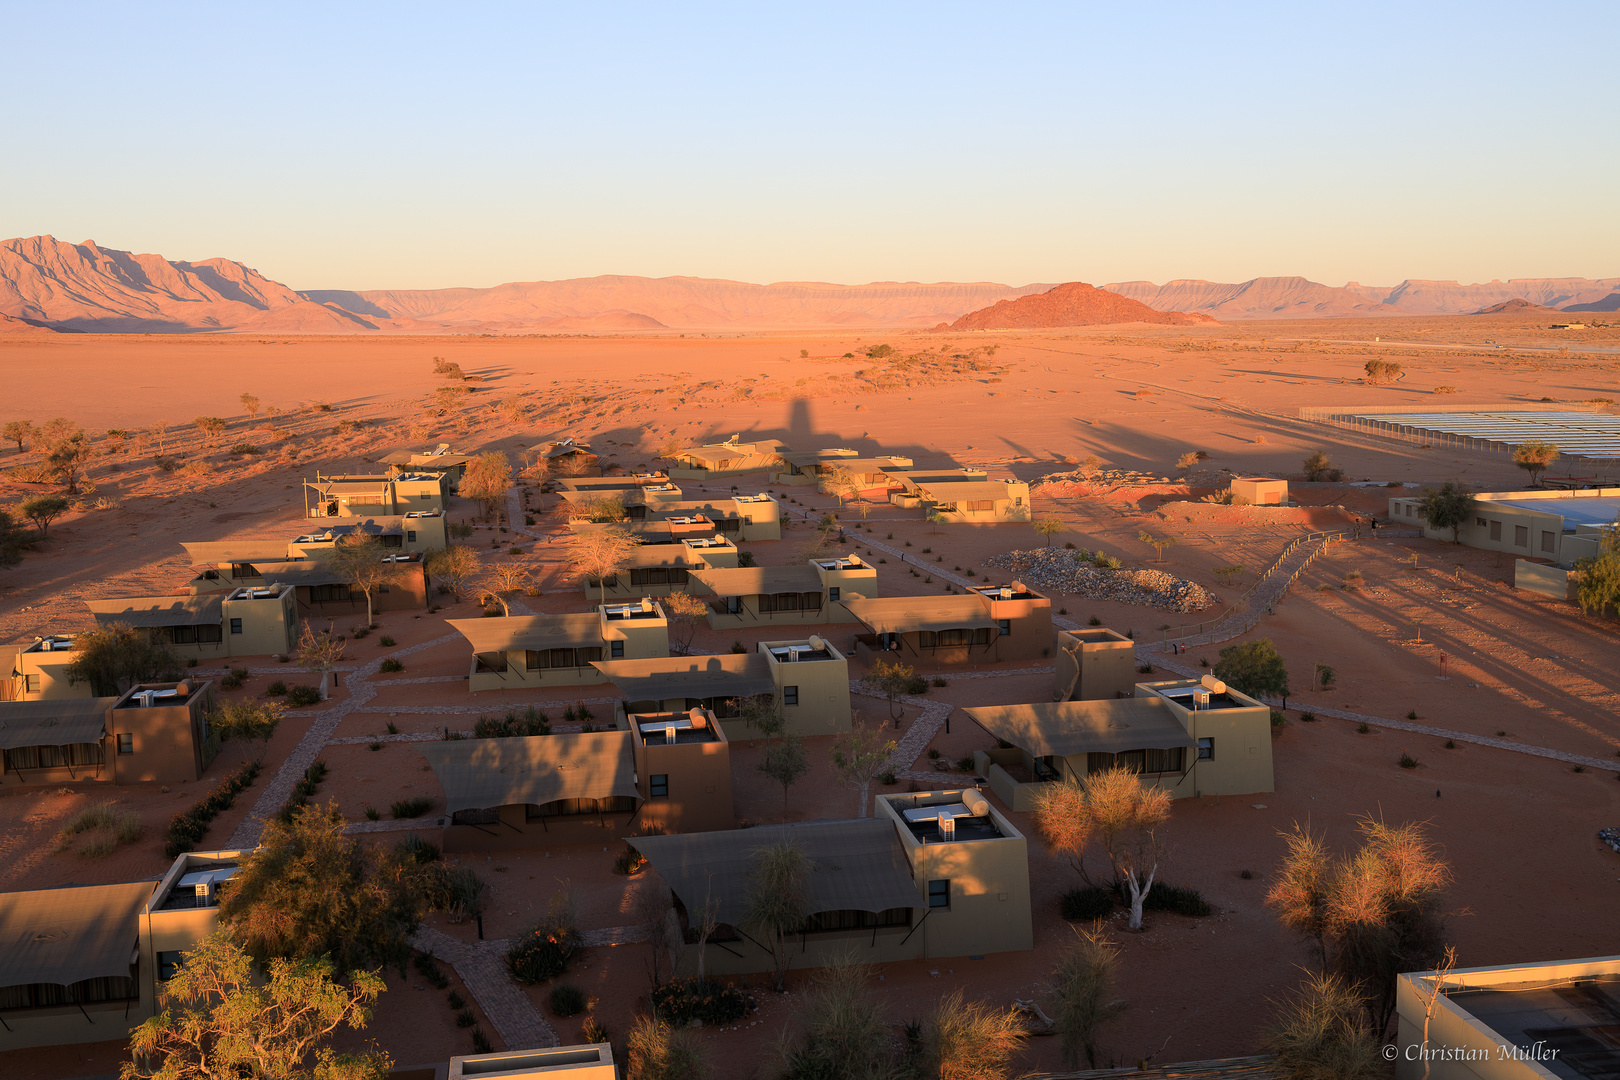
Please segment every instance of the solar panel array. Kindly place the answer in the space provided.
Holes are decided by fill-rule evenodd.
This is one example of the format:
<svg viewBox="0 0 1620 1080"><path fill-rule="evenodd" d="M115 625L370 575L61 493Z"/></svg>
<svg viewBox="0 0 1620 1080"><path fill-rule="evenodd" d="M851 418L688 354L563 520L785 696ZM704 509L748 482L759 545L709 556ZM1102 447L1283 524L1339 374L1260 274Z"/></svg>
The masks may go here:
<svg viewBox="0 0 1620 1080"><path fill-rule="evenodd" d="M1589 411L1500 412L1375 413L1353 414L1354 418L1424 432L1497 442L1512 446L1531 440L1541 440L1555 444L1563 454L1599 459L1620 459L1620 416Z"/></svg>

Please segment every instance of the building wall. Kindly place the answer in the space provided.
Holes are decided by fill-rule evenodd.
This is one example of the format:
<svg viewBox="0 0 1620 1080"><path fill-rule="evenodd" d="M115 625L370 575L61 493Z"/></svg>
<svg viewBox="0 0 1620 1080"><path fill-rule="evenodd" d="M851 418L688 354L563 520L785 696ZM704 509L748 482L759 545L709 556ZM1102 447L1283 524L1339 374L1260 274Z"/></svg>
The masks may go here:
<svg viewBox="0 0 1620 1080"><path fill-rule="evenodd" d="M405 571L401 578L385 587L388 591L378 591L373 594L371 607L374 613L424 609L428 606L429 588L425 567L420 563L403 564ZM314 600L312 586L296 585L296 611L299 618L341 617L353 614L363 618L366 610L366 600L362 593L352 591L348 600Z"/></svg>
<svg viewBox="0 0 1620 1080"><path fill-rule="evenodd" d="M1185 774L1160 774L1155 780L1145 776L1143 782L1166 788L1175 798L1266 793L1275 791L1269 706L1205 710L1191 712L1167 700L1164 706L1172 711L1192 739L1213 738L1213 759L1193 761ZM1158 696L1144 686L1137 686L1136 697ZM1078 761L1083 775L1084 755ZM1187 753L1192 756L1197 752L1190 748Z"/></svg>
<svg viewBox="0 0 1620 1080"><path fill-rule="evenodd" d="M990 600L990 617L995 620L1007 620L1011 622L1011 635L992 635L992 641L998 660L1016 661L1050 659L1055 638L1051 618L1051 601L1044 597L1033 597L1028 599Z"/></svg>
<svg viewBox="0 0 1620 1080"><path fill-rule="evenodd" d="M1577 576L1562 568L1543 563L1531 562L1521 558L1515 560L1514 587L1560 600L1574 602L1577 598Z"/></svg>
<svg viewBox="0 0 1620 1080"><path fill-rule="evenodd" d="M527 669L526 649L506 652L507 668L505 672L479 671L477 655L473 656L469 673L469 690L474 693L491 690L530 690L551 687L601 684L608 681L598 669L588 664L574 668ZM606 624L607 630L595 644L601 646L603 659L647 659L667 657L669 653L667 620L662 619L618 621ZM616 658L611 655L612 640L624 641L624 655Z"/></svg>
<svg viewBox="0 0 1620 1080"><path fill-rule="evenodd" d="M723 741L668 745L644 741L634 732L638 789L644 800L636 825L640 829L657 826L668 832L699 832L733 829L736 825L731 778L729 742ZM656 774L668 776L668 797L655 799L651 795L650 777Z"/></svg>
<svg viewBox="0 0 1620 1080"><path fill-rule="evenodd" d="M993 807L989 814L1003 835L995 839L922 844L903 823L894 808L914 805L911 796L891 796L878 799L878 814L894 822L909 860L920 896L926 901L930 880L950 880L950 907L932 908L917 933L925 939L924 957L947 957L1033 949L1034 945L1026 839ZM952 793L942 792L924 795L915 805L947 801Z"/></svg>
<svg viewBox="0 0 1620 1080"><path fill-rule="evenodd" d="M1137 676L1134 641L1102 628L1092 630L1060 631L1057 635L1057 648L1072 655L1079 669L1072 690L1067 687L1065 665L1057 666L1056 700L1102 700L1133 696Z"/></svg>
<svg viewBox="0 0 1620 1080"><path fill-rule="evenodd" d="M104 745L113 781L120 784L142 782L169 783L189 783L198 779L203 768L202 751L203 714L213 701L212 684L206 684L184 704L146 708L121 707L109 710L107 728L110 734ZM119 734L131 734L132 753L118 753Z"/></svg>
<svg viewBox="0 0 1620 1080"><path fill-rule="evenodd" d="M754 594L739 597L741 611L735 614L722 610L716 610L715 603L724 604L725 597L716 599L712 593L701 594L711 605L706 619L709 627L716 630L740 629L764 626L811 626L856 621L842 604L828 601L823 591L820 609L810 611L800 610L760 612L760 595Z"/></svg>
<svg viewBox="0 0 1620 1080"><path fill-rule="evenodd" d="M1560 564L1570 561L1564 553L1564 518L1557 510L1557 502L1550 502L1548 511L1529 510L1476 499L1475 510L1457 532L1457 542L1479 549L1512 553L1528 558L1544 558ZM1397 525L1422 528L1425 538L1449 542L1453 539L1452 530L1430 528L1421 512L1421 498L1391 498L1389 515Z"/></svg>
<svg viewBox="0 0 1620 1080"><path fill-rule="evenodd" d="M64 671L77 655L71 651L42 652L34 649L19 652L13 668L19 673L11 679L11 696L5 700L23 701L81 699L93 696L89 682L70 683ZM37 683L37 689L27 689Z"/></svg>
<svg viewBox="0 0 1620 1080"><path fill-rule="evenodd" d="M757 647L770 660L777 686L776 697L786 721L785 735L795 737L848 733L852 726L848 662L835 653L835 659L781 663L769 656L768 647L786 642L760 642ZM739 720L722 720L721 725L730 740L758 738L758 733ZM798 687L798 705L783 705L785 685Z"/></svg>
<svg viewBox="0 0 1620 1080"><path fill-rule="evenodd" d="M1241 500L1253 505L1276 505L1288 502L1288 482L1284 480L1254 478L1233 478L1230 484L1230 489L1235 500Z"/></svg>
<svg viewBox="0 0 1620 1080"><path fill-rule="evenodd" d="M289 652L296 644L298 613L296 589L289 587L279 597L256 599L223 599L222 604L222 634L229 656L257 656ZM233 619L241 619L241 633L233 632Z"/></svg>

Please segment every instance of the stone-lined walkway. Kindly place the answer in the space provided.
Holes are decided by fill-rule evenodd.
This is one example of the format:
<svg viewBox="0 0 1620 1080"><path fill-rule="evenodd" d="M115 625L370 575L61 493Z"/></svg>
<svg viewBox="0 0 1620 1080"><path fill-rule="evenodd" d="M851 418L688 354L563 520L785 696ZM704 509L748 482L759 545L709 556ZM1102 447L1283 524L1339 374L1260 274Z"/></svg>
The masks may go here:
<svg viewBox="0 0 1620 1080"><path fill-rule="evenodd" d="M463 942L433 928L423 927L412 939L413 947L451 965L510 1051L558 1046L560 1042L555 1031L543 1017L532 1000L513 980L503 960L513 943L510 939L475 942Z"/></svg>

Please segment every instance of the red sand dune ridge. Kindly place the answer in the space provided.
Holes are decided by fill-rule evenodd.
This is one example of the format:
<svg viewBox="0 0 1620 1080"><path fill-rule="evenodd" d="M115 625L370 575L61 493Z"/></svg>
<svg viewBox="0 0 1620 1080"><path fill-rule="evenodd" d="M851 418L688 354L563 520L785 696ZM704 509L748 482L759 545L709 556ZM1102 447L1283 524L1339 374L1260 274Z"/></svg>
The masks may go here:
<svg viewBox="0 0 1620 1080"><path fill-rule="evenodd" d="M1039 294L999 301L989 307L967 314L949 325L954 330L993 329L1023 329L1131 323L1187 325L1216 322L1214 318L1201 313L1161 312L1139 302L1082 282L1070 282Z"/></svg>

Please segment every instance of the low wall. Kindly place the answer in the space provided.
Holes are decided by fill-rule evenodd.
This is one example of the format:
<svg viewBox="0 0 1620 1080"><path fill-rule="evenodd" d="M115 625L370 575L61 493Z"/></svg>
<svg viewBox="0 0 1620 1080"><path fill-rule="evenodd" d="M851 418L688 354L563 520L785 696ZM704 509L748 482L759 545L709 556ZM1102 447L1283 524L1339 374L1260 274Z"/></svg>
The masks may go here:
<svg viewBox="0 0 1620 1080"><path fill-rule="evenodd" d="M1576 584L1571 574L1560 567L1518 559L1515 562L1514 584L1516 588L1561 600L1574 601L1576 597Z"/></svg>

